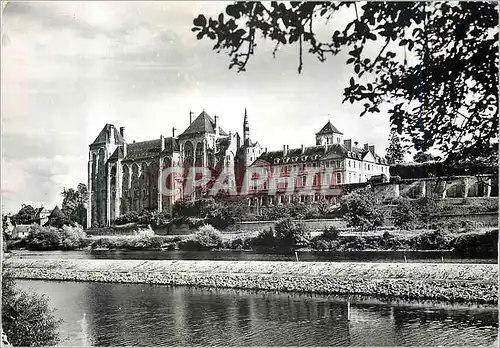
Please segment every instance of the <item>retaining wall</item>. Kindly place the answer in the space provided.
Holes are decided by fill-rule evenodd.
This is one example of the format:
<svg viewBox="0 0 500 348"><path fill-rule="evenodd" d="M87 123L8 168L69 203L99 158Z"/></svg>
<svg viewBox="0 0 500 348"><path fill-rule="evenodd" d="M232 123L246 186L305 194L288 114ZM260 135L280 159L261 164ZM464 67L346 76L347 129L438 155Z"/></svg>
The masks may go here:
<svg viewBox="0 0 500 348"><path fill-rule="evenodd" d="M310 262L247 261L189 261L167 260L156 261L134 260L52 260L20 259L12 258L5 261L3 266L11 271L15 278L53 280L130 283L138 283L259 290L329 294L362 295L375 297L484 303L498 304L498 265L484 264L362 263Z"/></svg>

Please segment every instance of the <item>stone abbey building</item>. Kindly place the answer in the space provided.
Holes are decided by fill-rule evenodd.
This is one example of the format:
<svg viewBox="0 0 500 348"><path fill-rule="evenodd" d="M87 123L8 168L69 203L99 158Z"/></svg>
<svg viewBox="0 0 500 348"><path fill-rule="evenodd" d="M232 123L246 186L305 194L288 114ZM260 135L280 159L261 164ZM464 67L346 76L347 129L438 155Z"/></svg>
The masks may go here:
<svg viewBox="0 0 500 348"><path fill-rule="evenodd" d="M97 227L109 225L116 217L131 211L139 211L144 209L169 211L173 203L177 200L185 198L193 199L203 195L202 191L190 192L187 198L183 188L185 183L183 179L172 179L169 187L174 193L170 195L163 195L158 185L161 174L165 168L175 166L181 167L188 172L191 167L209 168L215 172L225 171L237 178L263 151L259 144L251 140L247 113L245 108L243 127L243 138L236 132L226 133L219 123L217 115L213 118L203 111L193 120L190 112L190 125L178 136L172 128L172 136L166 138L162 135L157 139L138 142L128 142L126 136L124 127L118 128L111 124L106 124L89 148L88 177L89 204L87 211L87 226Z"/></svg>
<svg viewBox="0 0 500 348"><path fill-rule="evenodd" d="M220 125L217 115L213 118L203 111L193 121L191 112L189 125L179 136L172 129L172 136L139 142L127 142L124 126L119 128L107 123L89 147L87 227L109 226L116 217L131 211L149 210L170 211L174 202L181 199L194 199L206 196L214 180L194 190L187 190L186 179L191 168L207 168L215 179L222 171L236 186L236 192L240 193L245 180L248 189L244 191L250 204L279 204L291 202L314 202L320 199L335 200L340 194L339 187L344 184L365 182L373 176L384 174L389 178L389 166L385 159L377 155L374 147L367 144L361 146L349 139L345 140L343 134L329 122L317 133L315 146L291 149L286 144L281 151L270 151L251 140L247 113L245 108L242 137L236 132L226 133ZM249 172L264 169L267 174L259 187L250 185L248 181L253 180ZM178 176L161 174L169 167L182 168L183 174ZM164 194L159 184L169 186L169 195Z"/></svg>

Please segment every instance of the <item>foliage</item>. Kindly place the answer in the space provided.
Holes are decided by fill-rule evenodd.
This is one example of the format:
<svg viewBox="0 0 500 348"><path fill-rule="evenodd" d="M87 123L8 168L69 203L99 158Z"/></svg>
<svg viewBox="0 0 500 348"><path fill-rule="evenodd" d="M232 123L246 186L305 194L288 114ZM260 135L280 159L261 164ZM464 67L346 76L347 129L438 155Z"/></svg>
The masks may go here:
<svg viewBox="0 0 500 348"><path fill-rule="evenodd" d="M289 218L276 222L274 228L277 247L285 249L295 249L301 247L307 246L309 244L311 237L310 233L303 223L299 222L294 222Z"/></svg>
<svg viewBox="0 0 500 348"><path fill-rule="evenodd" d="M336 228L332 226L332 227L325 228L322 234L311 239L311 247L314 249L323 251L330 250L335 250L338 248L339 244L340 231Z"/></svg>
<svg viewBox="0 0 500 348"><path fill-rule="evenodd" d="M81 227L63 226L62 228L58 228L49 226L41 227L43 226L33 225L26 239L26 244L29 250L71 250L80 248L85 237L86 237Z"/></svg>
<svg viewBox="0 0 500 348"><path fill-rule="evenodd" d="M423 163L427 162L440 160L440 157L436 157L429 153L421 151L418 151L413 157L413 161L419 163Z"/></svg>
<svg viewBox="0 0 500 348"><path fill-rule="evenodd" d="M298 45L299 59L298 72L303 68L302 54L307 44L309 52L323 62L328 54L336 55L344 50L348 50L349 58L345 64L353 66L353 75L344 92L344 101L364 103L362 114L380 112L381 105L390 104L391 127L411 141L417 150L425 150L435 147L445 153L449 162L464 159L497 164L498 122L498 4L494 2L367 2L361 3L345 1L341 2L270 2L237 2L226 7L226 15L222 13L212 19L200 14L193 22L197 39L207 38L216 42L213 48L216 52L226 51L231 58L230 68L237 67L239 71L245 71L250 57L254 54L259 36L276 44L273 56L281 45ZM328 41L323 41L317 33L317 21L333 25L347 19L348 23L340 30L334 30Z"/></svg>
<svg viewBox="0 0 500 348"><path fill-rule="evenodd" d="M418 222L426 225L436 220L436 214L439 212L436 200L428 197L422 197L417 199L413 202L415 209L416 217Z"/></svg>
<svg viewBox="0 0 500 348"><path fill-rule="evenodd" d="M123 225L131 223L135 223L139 225L146 226L150 225L153 228L159 228L164 227L168 225L170 221L170 217L168 213L149 210L144 210L140 211L132 211L122 215L118 217L114 220L114 225Z"/></svg>
<svg viewBox="0 0 500 348"><path fill-rule="evenodd" d="M465 234L458 236L452 240L451 244L454 248L454 250L464 256L470 257L479 256L498 257L498 229L494 229L482 234L476 233Z"/></svg>
<svg viewBox="0 0 500 348"><path fill-rule="evenodd" d="M206 249L216 248L222 244L222 234L216 229L210 225L203 225L197 232L194 237L194 240L199 244L201 248Z"/></svg>
<svg viewBox="0 0 500 348"><path fill-rule="evenodd" d="M82 183L78 184L78 185L76 190L72 188L66 189L62 192L63 200L61 208L62 212L73 222L85 227L87 222L86 219L86 209L85 205L88 200L88 191L86 185Z"/></svg>
<svg viewBox="0 0 500 348"><path fill-rule="evenodd" d="M454 219L452 220L438 223L436 227L438 231L453 233L469 233L477 230L484 226L480 223L475 221L464 219Z"/></svg>
<svg viewBox="0 0 500 348"><path fill-rule="evenodd" d="M396 203L396 206L394 210L392 210L391 214L394 220L393 222L395 226L404 229L409 229L413 228L417 221L417 215L415 211L415 207L411 200L400 196Z"/></svg>
<svg viewBox="0 0 500 348"><path fill-rule="evenodd" d="M233 199L231 200L223 200L211 202L211 203L208 207L207 218L207 222L213 226L220 229L224 229L228 226L235 223L237 221L242 221L244 217L248 215L249 209L247 202L243 199Z"/></svg>
<svg viewBox="0 0 500 348"><path fill-rule="evenodd" d="M389 163L390 164L400 163L404 161L404 152L398 135L393 129L390 134L389 142L389 146L386 150L386 156L385 156Z"/></svg>
<svg viewBox="0 0 500 348"><path fill-rule="evenodd" d="M347 221L348 225L358 228L363 231L371 230L383 224L384 220L384 211L380 209L379 205L376 201L375 196L370 190L362 190L360 191L356 191L342 197L340 203L343 214L343 218Z"/></svg>
<svg viewBox="0 0 500 348"><path fill-rule="evenodd" d="M49 308L47 297L24 292L16 289L14 280L5 270L2 274L2 328L13 346L54 346L60 341L58 336L57 329L61 322L54 317L54 310Z"/></svg>
<svg viewBox="0 0 500 348"><path fill-rule="evenodd" d="M36 213L34 208L30 205L27 205L23 204L21 208L18 212L18 213L13 216L13 221L16 225L21 224L30 224L34 222L35 222L35 217Z"/></svg>
<svg viewBox="0 0 500 348"><path fill-rule="evenodd" d="M255 237L250 240L248 244L252 247L255 248L259 248L272 249L276 247L276 241L275 232L273 228L269 228L262 231Z"/></svg>

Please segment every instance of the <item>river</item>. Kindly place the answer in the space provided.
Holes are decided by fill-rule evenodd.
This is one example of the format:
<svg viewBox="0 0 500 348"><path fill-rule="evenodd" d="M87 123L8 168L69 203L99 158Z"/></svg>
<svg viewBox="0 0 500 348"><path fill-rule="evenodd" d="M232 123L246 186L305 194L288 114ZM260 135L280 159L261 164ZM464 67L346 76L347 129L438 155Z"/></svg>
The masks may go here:
<svg viewBox="0 0 500 348"><path fill-rule="evenodd" d="M160 346L164 345L193 346L367 346L477 346L492 345L498 334L498 310L493 307L400 302L384 303L376 300L354 298L350 300L349 311L347 299L334 297L218 289L202 289L163 286L18 280L17 284L20 288L48 296L52 307L56 308L55 316L65 320L60 327L61 345L68 346L96 345L101 346Z"/></svg>

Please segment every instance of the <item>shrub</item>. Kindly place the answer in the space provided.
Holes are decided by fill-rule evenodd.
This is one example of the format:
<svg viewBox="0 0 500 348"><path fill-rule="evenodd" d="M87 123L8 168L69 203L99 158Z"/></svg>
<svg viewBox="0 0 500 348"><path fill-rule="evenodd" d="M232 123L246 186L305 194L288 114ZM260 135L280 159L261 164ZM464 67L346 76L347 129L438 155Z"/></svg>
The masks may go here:
<svg viewBox="0 0 500 348"><path fill-rule="evenodd" d="M10 344L14 346L55 346L60 340L58 336L57 329L61 322L54 317L54 310L49 308L47 297L20 291L15 286L15 282L8 273L4 271L2 275L2 328L8 338Z"/></svg>
<svg viewBox="0 0 500 348"><path fill-rule="evenodd" d="M437 224L436 229L443 232L458 233L468 233L477 230L484 226L480 222L464 219L455 219L450 221L441 222Z"/></svg>
<svg viewBox="0 0 500 348"><path fill-rule="evenodd" d="M334 250L338 249L340 243L339 239L340 231L336 228L332 226L332 227L325 228L322 234L311 239L310 245L314 249L325 251L326 250Z"/></svg>
<svg viewBox="0 0 500 348"><path fill-rule="evenodd" d="M373 193L367 190L362 190L364 191L353 192L345 196L343 196L340 203L343 214L343 218L347 221L348 225L358 228L363 231L370 230L382 225L384 221L384 212L379 207L376 201Z"/></svg>
<svg viewBox="0 0 500 348"><path fill-rule="evenodd" d="M416 217L418 221L426 225L430 224L436 220L435 216L439 213L437 203L434 199L427 197L422 197L415 200L414 202Z"/></svg>
<svg viewBox="0 0 500 348"><path fill-rule="evenodd" d="M261 231L256 237L250 239L248 243L251 247L256 248L262 248L271 249L275 247L277 243L276 242L275 232L273 228L269 228L269 229Z"/></svg>
<svg viewBox="0 0 500 348"><path fill-rule="evenodd" d="M198 243L201 248L205 249L216 248L222 244L222 234L211 225L203 225L194 236L194 241Z"/></svg>
<svg viewBox="0 0 500 348"><path fill-rule="evenodd" d="M80 226L73 227L69 226L63 226L62 230L60 230L61 236L59 247L64 250L71 250L76 249L82 247L84 240L86 236L83 230Z"/></svg>
<svg viewBox="0 0 500 348"><path fill-rule="evenodd" d="M416 211L415 213L415 208L410 199L401 197L396 201L396 206L394 210L392 210L391 214L394 220L393 222L395 226L404 229L410 229L414 227L416 222L417 216Z"/></svg>
<svg viewBox="0 0 500 348"><path fill-rule="evenodd" d="M45 227L34 225L30 231L26 240L26 246L31 250L71 250L81 248L85 238L85 234L80 226L75 227L66 225L59 229L55 227Z"/></svg>
<svg viewBox="0 0 500 348"><path fill-rule="evenodd" d="M475 233L466 234L458 236L451 241L450 244L454 249L455 251L464 256L471 257L479 256L486 257L498 257L498 228L481 234Z"/></svg>
<svg viewBox="0 0 500 348"><path fill-rule="evenodd" d="M310 233L307 229L303 223L298 223L294 222L289 218L283 219L277 222L274 227L277 246L284 249L294 249L300 247L307 246L309 243L311 238Z"/></svg>

